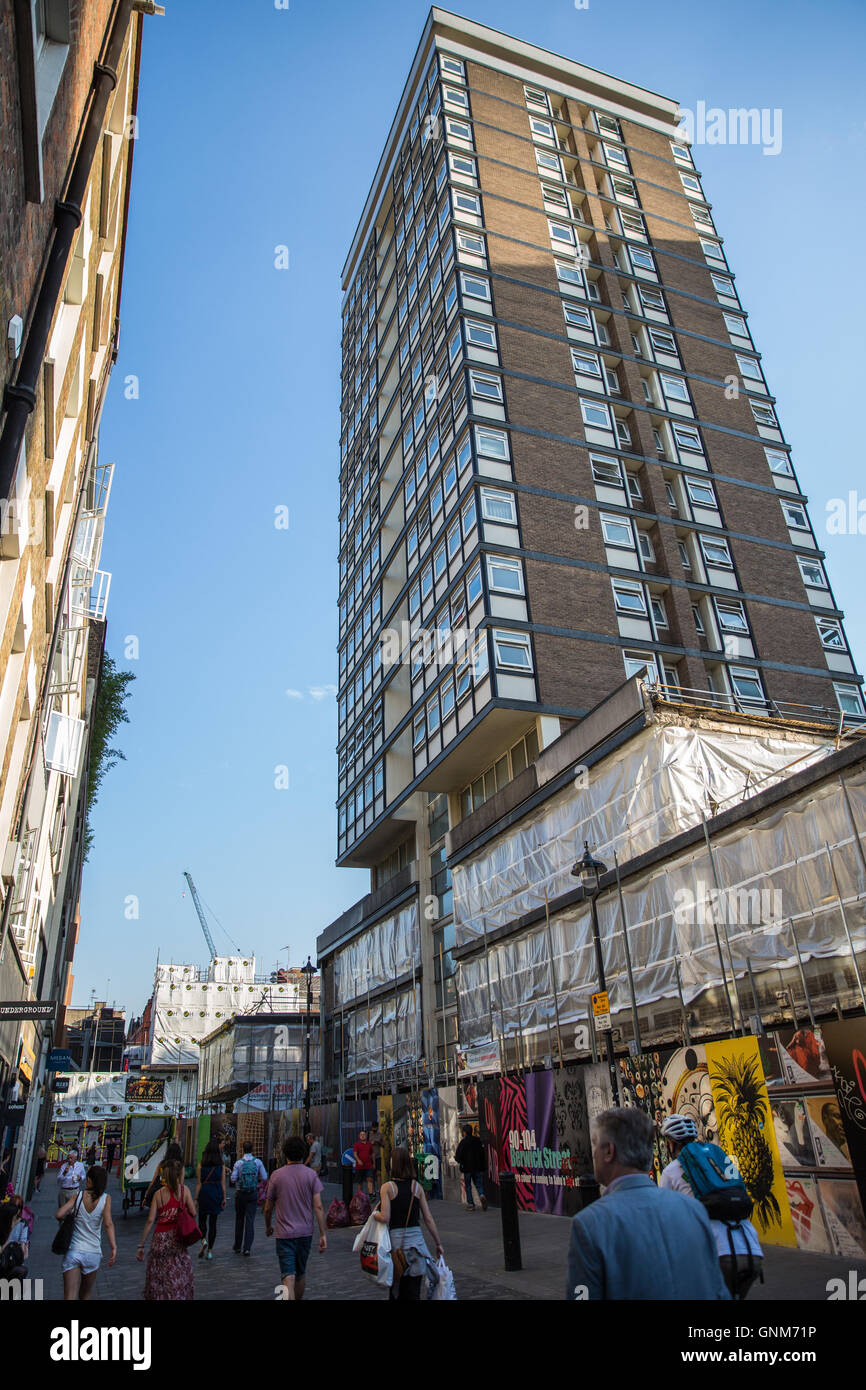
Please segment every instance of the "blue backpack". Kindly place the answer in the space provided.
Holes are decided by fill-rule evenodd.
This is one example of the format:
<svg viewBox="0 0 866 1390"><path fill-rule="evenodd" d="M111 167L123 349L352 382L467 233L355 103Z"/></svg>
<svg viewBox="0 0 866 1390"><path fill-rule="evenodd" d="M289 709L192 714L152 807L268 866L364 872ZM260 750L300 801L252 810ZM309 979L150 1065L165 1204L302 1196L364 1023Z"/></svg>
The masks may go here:
<svg viewBox="0 0 866 1390"><path fill-rule="evenodd" d="M239 1191L247 1193L257 1191L258 1185L258 1166L255 1160L243 1160L239 1175L239 1181L238 1185Z"/></svg>
<svg viewBox="0 0 866 1390"><path fill-rule="evenodd" d="M710 1218L734 1225L750 1217L753 1205L752 1200L732 1160L717 1144L693 1141L684 1146L677 1155L686 1178L694 1195L704 1206Z"/></svg>

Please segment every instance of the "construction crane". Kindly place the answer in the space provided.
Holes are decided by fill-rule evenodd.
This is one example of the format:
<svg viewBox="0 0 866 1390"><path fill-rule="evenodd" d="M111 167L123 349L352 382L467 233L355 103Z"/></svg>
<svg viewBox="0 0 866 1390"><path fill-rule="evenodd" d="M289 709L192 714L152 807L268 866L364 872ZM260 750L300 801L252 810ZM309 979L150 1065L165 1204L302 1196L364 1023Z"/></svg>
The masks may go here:
<svg viewBox="0 0 866 1390"><path fill-rule="evenodd" d="M184 871L184 876L188 884L195 907L212 959L217 956L217 951L194 883L189 872Z"/></svg>

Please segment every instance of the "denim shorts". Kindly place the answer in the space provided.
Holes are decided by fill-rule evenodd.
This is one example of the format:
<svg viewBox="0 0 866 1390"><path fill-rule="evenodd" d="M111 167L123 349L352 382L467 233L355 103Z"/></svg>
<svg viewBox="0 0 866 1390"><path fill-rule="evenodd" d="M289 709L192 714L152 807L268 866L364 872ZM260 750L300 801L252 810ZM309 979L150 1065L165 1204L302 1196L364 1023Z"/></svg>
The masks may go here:
<svg viewBox="0 0 866 1390"><path fill-rule="evenodd" d="M70 1249L65 1256L62 1263L62 1272L67 1272L79 1266L84 1275L92 1274L98 1270L101 1259L101 1253Z"/></svg>
<svg viewBox="0 0 866 1390"><path fill-rule="evenodd" d="M281 1277L293 1275L300 1279L304 1277L312 1243L312 1236L307 1237L285 1238L276 1238L276 1251L278 1257Z"/></svg>

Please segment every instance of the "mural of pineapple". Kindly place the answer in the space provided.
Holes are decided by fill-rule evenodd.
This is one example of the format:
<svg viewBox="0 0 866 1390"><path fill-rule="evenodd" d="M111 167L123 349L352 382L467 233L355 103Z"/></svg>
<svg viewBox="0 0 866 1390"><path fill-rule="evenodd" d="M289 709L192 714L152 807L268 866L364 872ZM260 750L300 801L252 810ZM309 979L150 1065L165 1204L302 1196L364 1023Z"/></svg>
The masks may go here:
<svg viewBox="0 0 866 1390"><path fill-rule="evenodd" d="M772 1189L774 1184L774 1166L772 1149L763 1133L765 1124L770 1124L770 1112L763 1095L763 1077L758 1059L734 1055L710 1066L710 1076L716 1101L716 1115L725 1137L736 1158L741 1175L763 1225L781 1224L782 1218L779 1203Z"/></svg>

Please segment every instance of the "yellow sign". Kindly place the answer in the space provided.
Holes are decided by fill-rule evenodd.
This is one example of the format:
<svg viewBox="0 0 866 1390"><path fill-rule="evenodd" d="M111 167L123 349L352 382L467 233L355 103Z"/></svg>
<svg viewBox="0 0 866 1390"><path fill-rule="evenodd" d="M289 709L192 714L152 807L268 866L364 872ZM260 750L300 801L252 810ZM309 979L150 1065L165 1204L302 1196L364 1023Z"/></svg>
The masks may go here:
<svg viewBox="0 0 866 1390"><path fill-rule="evenodd" d="M609 996L607 990L592 994L592 999L593 1015L596 1017L610 1013L609 1002Z"/></svg>

